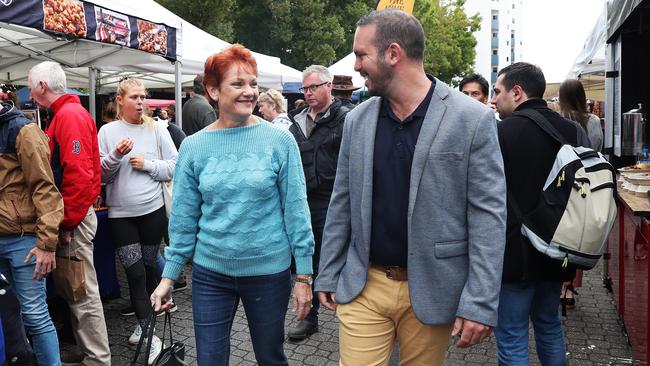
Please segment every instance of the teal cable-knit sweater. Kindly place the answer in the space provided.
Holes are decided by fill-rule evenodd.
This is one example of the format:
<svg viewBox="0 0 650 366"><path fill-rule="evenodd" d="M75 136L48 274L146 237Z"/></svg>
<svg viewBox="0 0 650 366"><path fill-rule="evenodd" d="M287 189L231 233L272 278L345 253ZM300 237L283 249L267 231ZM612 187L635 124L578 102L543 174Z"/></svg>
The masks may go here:
<svg viewBox="0 0 650 366"><path fill-rule="evenodd" d="M314 244L301 159L297 144L290 132L261 120L254 125L218 130L203 130L185 139L180 149L174 176L173 202L169 228L170 246L166 250L167 262L162 276L176 281L186 261L193 257L194 263L217 273L235 277L273 274L288 269L293 254L298 274L311 274Z"/></svg>

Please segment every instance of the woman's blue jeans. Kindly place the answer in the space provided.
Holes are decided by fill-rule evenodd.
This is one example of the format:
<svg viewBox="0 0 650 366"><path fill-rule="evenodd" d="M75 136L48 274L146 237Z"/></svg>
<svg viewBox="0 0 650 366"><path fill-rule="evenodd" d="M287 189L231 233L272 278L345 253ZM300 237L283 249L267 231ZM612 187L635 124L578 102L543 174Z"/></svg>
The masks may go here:
<svg viewBox="0 0 650 366"><path fill-rule="evenodd" d="M27 331L32 337L34 351L40 365L57 366L61 364L60 360L58 339L55 328L50 317L46 300L45 280L39 281L32 279L35 268L36 258L32 257L28 263L23 263L30 250L36 246L36 237L25 235L21 236L0 236L0 272L6 275L14 288L20 303L24 325Z"/></svg>
<svg viewBox="0 0 650 366"><path fill-rule="evenodd" d="M276 274L246 277L231 277L219 274L195 264L192 275L192 303L198 362L199 365L227 366L229 362L230 348L230 333L239 302L241 300L246 314L256 360L260 366L287 366L288 362L283 348L285 329L284 330L285 317L291 292L291 277L289 269Z"/></svg>
<svg viewBox="0 0 650 366"><path fill-rule="evenodd" d="M517 366L530 365L528 342L529 336L529 320L533 323L537 354L542 366L567 366L564 337L560 315L558 310L562 285L562 281L536 281L511 284L502 284L499 301L498 322L495 332L497 343L497 356L499 365Z"/></svg>

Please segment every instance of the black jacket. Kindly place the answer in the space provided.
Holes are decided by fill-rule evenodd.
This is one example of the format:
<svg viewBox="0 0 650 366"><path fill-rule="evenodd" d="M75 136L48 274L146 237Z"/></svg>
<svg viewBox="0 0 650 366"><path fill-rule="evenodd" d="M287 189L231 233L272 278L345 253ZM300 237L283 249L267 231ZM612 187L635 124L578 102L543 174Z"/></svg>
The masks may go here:
<svg viewBox="0 0 650 366"><path fill-rule="evenodd" d="M324 116L318 120L309 137L305 136L296 119L304 115L308 107L290 112L289 117L293 123L289 130L294 136L299 146L306 182L309 205L311 209L322 208L327 208L331 195L336 174L336 170L345 117L351 108L342 105L341 101L335 100L330 106Z"/></svg>
<svg viewBox="0 0 650 366"><path fill-rule="evenodd" d="M506 180L509 193L517 202L522 212L527 213L535 208L540 197L545 182L561 145L547 134L531 120L523 116L511 116L498 123L498 131L501 151L503 156ZM508 204L507 218L506 247L504 259L503 283L544 280L551 281L571 280L575 274L575 267L571 265L562 269L562 262L548 257L536 250L528 240L520 234L521 223L514 213L510 204ZM565 138L571 144L576 144L579 125L562 117L557 113L549 109L543 99L531 99L521 104L515 111L531 108L542 114Z"/></svg>

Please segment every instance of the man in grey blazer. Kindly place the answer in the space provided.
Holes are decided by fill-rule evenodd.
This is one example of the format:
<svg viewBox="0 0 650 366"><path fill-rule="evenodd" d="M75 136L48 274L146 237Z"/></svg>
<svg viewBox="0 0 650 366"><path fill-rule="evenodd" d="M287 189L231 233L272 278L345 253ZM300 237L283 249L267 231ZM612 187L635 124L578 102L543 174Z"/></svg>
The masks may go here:
<svg viewBox="0 0 650 366"><path fill-rule="evenodd" d="M506 194L503 164L498 143L494 113L487 107L425 74L423 66L424 32L418 20L410 14L395 10L372 11L358 21L354 40L355 70L366 78L366 85L373 97L349 113L346 118L335 183L324 231L319 274L314 285L322 305L338 312L341 365L384 365L388 363L395 340L400 344L401 365L442 365L450 336L460 336L456 346L467 347L482 342L496 325L505 237Z"/></svg>

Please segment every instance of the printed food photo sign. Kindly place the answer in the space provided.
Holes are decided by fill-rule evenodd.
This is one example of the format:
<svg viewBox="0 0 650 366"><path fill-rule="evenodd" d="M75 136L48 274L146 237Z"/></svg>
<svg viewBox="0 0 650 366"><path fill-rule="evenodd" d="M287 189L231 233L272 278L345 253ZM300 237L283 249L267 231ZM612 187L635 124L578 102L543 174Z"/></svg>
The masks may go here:
<svg viewBox="0 0 650 366"><path fill-rule="evenodd" d="M82 0L0 0L0 22L19 25L37 29L70 39L79 38L114 44L140 50L159 55L172 60L176 60L176 29L162 24L152 22L119 12L115 9L107 9Z"/></svg>
<svg viewBox="0 0 650 366"><path fill-rule="evenodd" d="M87 26L85 21L84 6L82 2L75 0L44 0L42 5L44 14L43 21L43 29L48 31L67 34L82 38L86 37Z"/></svg>
<svg viewBox="0 0 650 366"><path fill-rule="evenodd" d="M138 30L138 38L139 44L138 48L145 51L153 53L158 53L165 56L167 52L167 31L165 26L156 24L142 20L137 20Z"/></svg>
<svg viewBox="0 0 650 366"><path fill-rule="evenodd" d="M130 44L130 26L128 17L122 14L118 13L98 7L95 7L96 25L95 38L99 41L127 46Z"/></svg>

